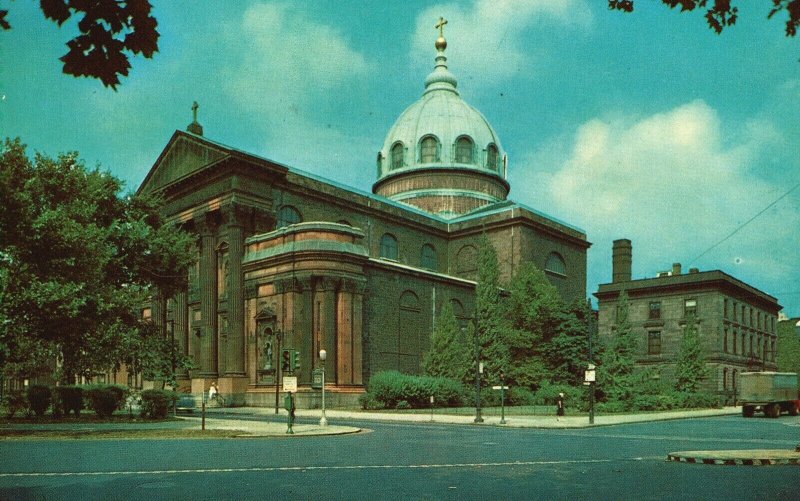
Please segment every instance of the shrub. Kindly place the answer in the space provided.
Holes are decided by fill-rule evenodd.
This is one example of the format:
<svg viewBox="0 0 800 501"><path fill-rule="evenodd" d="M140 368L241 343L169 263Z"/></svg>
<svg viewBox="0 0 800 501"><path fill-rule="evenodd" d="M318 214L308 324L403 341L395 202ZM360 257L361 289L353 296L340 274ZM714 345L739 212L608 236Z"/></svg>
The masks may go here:
<svg viewBox="0 0 800 501"><path fill-rule="evenodd" d="M30 386L27 391L27 397L30 407L38 418L43 415L51 404L52 399L50 387L43 385L36 384Z"/></svg>
<svg viewBox="0 0 800 501"><path fill-rule="evenodd" d="M430 406L430 397L434 396L435 406L446 407L457 406L461 404L463 390L459 382L450 379L439 377L405 375L395 371L388 371L375 374L370 380L367 395L361 399L363 407L365 401L370 405L381 405L385 408L397 408L399 402L404 401L411 408L426 408Z"/></svg>
<svg viewBox="0 0 800 501"><path fill-rule="evenodd" d="M105 418L110 417L114 411L120 408L125 400L128 390L126 387L117 385L93 385L84 388L83 392L88 400L90 408L95 412L98 417Z"/></svg>
<svg viewBox="0 0 800 501"><path fill-rule="evenodd" d="M16 413L20 411L26 414L30 409L28 402L27 396L23 390L9 390L3 398L3 403L6 410L6 418L13 418Z"/></svg>
<svg viewBox="0 0 800 501"><path fill-rule="evenodd" d="M177 393L166 390L150 389L141 392L141 416L152 419L161 419L165 418L177 399Z"/></svg>
<svg viewBox="0 0 800 501"><path fill-rule="evenodd" d="M359 396L359 402L363 410L380 410L385 408L384 404L376 399L373 394L367 392Z"/></svg>
<svg viewBox="0 0 800 501"><path fill-rule="evenodd" d="M548 381L544 381L534 395L534 402L538 405L550 405L555 406L560 392L564 394L564 404L566 408L581 409L585 408L587 399L585 391L583 387L576 387L565 385L553 384Z"/></svg>
<svg viewBox="0 0 800 501"><path fill-rule="evenodd" d="M83 405L83 387L74 385L65 385L53 387L53 408L54 414L59 415L64 414L69 415L71 411L75 416L79 416Z"/></svg>
<svg viewBox="0 0 800 501"><path fill-rule="evenodd" d="M396 405L396 409L401 410L406 409L410 409L411 407L409 403L405 400L399 400Z"/></svg>
<svg viewBox="0 0 800 501"><path fill-rule="evenodd" d="M521 406L533 405L535 401L535 394L530 389L522 387L511 387L505 394L506 405Z"/></svg>

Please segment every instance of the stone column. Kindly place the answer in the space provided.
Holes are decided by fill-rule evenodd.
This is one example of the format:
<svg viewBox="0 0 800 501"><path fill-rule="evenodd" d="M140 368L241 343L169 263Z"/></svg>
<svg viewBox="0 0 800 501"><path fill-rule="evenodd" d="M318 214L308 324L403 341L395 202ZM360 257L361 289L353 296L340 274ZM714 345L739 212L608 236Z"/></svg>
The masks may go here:
<svg viewBox="0 0 800 501"><path fill-rule="evenodd" d="M217 349L218 343L216 326L217 316L217 271L215 241L215 234L216 226L208 213L198 226L201 237L201 251L199 284L202 322L200 345L199 377L217 377Z"/></svg>
<svg viewBox="0 0 800 501"><path fill-rule="evenodd" d="M225 215L228 228L228 259L229 263L228 316L228 338L225 369L227 375L236 376L245 376L244 352L245 342L245 327L242 260L244 256L244 226L248 218L248 214L244 208L233 204L225 209Z"/></svg>
<svg viewBox="0 0 800 501"><path fill-rule="evenodd" d="M336 291L338 284L338 280L326 277L317 280L314 295L315 335L317 336L314 356L318 357L320 349L325 349L327 353L326 370L326 380L332 383L337 382L338 362L336 332Z"/></svg>

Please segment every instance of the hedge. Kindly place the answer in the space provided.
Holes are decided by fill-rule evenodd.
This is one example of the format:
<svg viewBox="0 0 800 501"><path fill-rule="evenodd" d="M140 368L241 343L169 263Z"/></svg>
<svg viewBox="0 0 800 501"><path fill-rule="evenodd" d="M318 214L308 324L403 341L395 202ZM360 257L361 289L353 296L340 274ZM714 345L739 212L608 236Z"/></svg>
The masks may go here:
<svg viewBox="0 0 800 501"><path fill-rule="evenodd" d="M56 386L52 388L53 400L53 415L60 416L64 414L69 415L71 411L75 416L79 416L83 406L83 387L75 385L64 385L60 386Z"/></svg>
<svg viewBox="0 0 800 501"><path fill-rule="evenodd" d="M375 374L369 381L367 392L360 397L361 406L366 409L391 408L426 408L430 406L430 397L434 396L434 404L438 407L452 407L461 405L463 398L463 388L459 382L445 378L439 377L406 375L396 371L388 371Z"/></svg>
<svg viewBox="0 0 800 501"><path fill-rule="evenodd" d="M84 387L83 393L87 400L91 409L95 412L98 417L105 418L110 417L114 411L120 408L125 401L128 391L127 387L119 385L93 385Z"/></svg>
<svg viewBox="0 0 800 501"><path fill-rule="evenodd" d="M29 387L27 391L27 397L30 407L37 417L43 416L49 407L52 401L52 397L50 387L45 385L35 384Z"/></svg>
<svg viewBox="0 0 800 501"><path fill-rule="evenodd" d="M141 392L141 416L152 419L161 419L165 418L177 399L178 395L174 392L166 390L150 389Z"/></svg>
<svg viewBox="0 0 800 501"><path fill-rule="evenodd" d="M3 396L3 401L6 411L6 417L12 419L17 412L27 413L31 411L26 393L22 390L14 389L9 391Z"/></svg>

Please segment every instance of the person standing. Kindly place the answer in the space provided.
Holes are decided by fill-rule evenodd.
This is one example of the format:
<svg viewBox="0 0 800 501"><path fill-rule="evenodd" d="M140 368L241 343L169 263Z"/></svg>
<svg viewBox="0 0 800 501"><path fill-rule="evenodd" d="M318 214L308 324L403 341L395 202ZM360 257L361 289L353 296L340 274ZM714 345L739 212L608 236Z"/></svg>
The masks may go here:
<svg viewBox="0 0 800 501"><path fill-rule="evenodd" d="M564 416L564 393L560 392L557 398L557 403L556 401L557 409L557 420L560 420L560 416Z"/></svg>
<svg viewBox="0 0 800 501"><path fill-rule="evenodd" d="M216 382L212 382L208 391L208 400L209 402L214 401L216 401L219 392L217 386Z"/></svg>

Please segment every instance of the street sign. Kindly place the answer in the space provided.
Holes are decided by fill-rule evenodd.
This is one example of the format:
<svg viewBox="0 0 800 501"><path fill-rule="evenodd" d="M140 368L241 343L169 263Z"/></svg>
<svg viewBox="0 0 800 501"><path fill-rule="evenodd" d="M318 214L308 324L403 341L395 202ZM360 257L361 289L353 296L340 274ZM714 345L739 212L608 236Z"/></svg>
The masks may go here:
<svg viewBox="0 0 800 501"><path fill-rule="evenodd" d="M312 377L312 389L322 389L322 384L323 370L319 368L313 370Z"/></svg>
<svg viewBox="0 0 800 501"><path fill-rule="evenodd" d="M508 390L509 388L508 386L504 386L496 385L497 386L492 386L492 389L495 390Z"/></svg>
<svg viewBox="0 0 800 501"><path fill-rule="evenodd" d="M285 376L283 379L283 392L297 392L297 377L293 376Z"/></svg>

